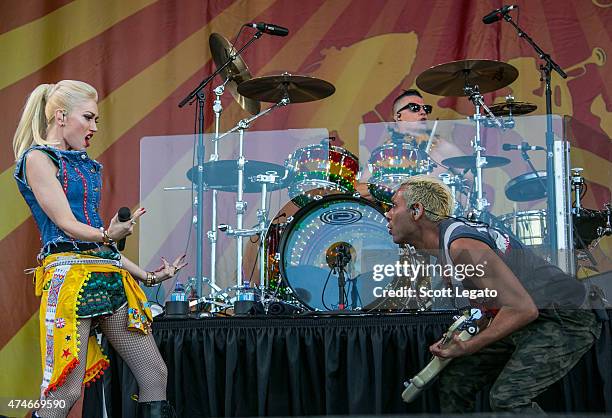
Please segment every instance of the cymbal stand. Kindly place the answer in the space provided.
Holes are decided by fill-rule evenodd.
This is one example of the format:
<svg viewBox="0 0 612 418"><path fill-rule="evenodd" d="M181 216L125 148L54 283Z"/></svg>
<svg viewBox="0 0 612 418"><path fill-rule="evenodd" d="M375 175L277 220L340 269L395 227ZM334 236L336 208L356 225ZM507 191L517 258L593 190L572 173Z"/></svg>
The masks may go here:
<svg viewBox="0 0 612 418"><path fill-rule="evenodd" d="M478 86L471 86L466 83L464 90L475 107L475 111L473 118L476 124L476 134L471 144L474 150L476 171L475 172L474 180L476 195L476 203L475 207L478 218L489 204L483 194L483 176L482 169L487 163L486 157L481 153L486 150L481 144L481 124L485 116L481 115L481 107L483 107L491 113L484 103L480 94ZM500 123L497 125L503 129L503 124Z"/></svg>
<svg viewBox="0 0 612 418"><path fill-rule="evenodd" d="M211 228L207 233L207 237L210 243L210 275L209 279L211 287L218 291L216 284L216 248L217 236L218 190L212 189ZM218 138L220 129L220 119L223 109L221 98L225 90L225 86L230 79L228 78L224 83L216 87L213 91L215 95L215 99L213 103L213 111L215 115L215 134L214 139ZM218 143L215 139L213 143L213 153L209 156L209 161L218 161Z"/></svg>
<svg viewBox="0 0 612 418"><path fill-rule="evenodd" d="M476 193L476 202L475 209L477 217L480 217L485 210L490 204L483 195L483 176L482 169L487 163L486 157L482 153L486 150L481 144L481 129L483 122L487 117L481 114L481 107L487 114L489 120L493 121L502 131L506 129L502 121L497 118L486 105L483 100L483 96L480 93L478 85L470 85L467 79L470 70L466 70L465 75L466 79L465 83L464 90L469 99L475 106L475 114L472 116L476 124L476 135L471 145L474 149L475 163L475 171L474 182Z"/></svg>
<svg viewBox="0 0 612 418"><path fill-rule="evenodd" d="M267 202L267 185L277 183L280 177L276 171L269 171L264 174L260 174L250 178L251 181L261 183L262 187L261 196L261 207L257 212L257 216L259 223L258 229L260 237L259 253L260 275L260 285L263 289L267 289L268 281L265 275L266 258L264 241L269 224ZM288 172L286 172L284 178L286 178Z"/></svg>
<svg viewBox="0 0 612 418"><path fill-rule="evenodd" d="M218 227L229 236L235 236L237 239L237 253L236 262L237 286L242 286L242 280L243 270L242 266L243 258L243 237L254 235L259 233L258 229L243 229L243 218L247 208L247 202L243 201L244 187L244 167L246 160L244 154L244 131L249 128L251 123L258 118L280 107L285 106L291 102L287 95L277 103L272 106L249 118L242 119L234 128L214 139L215 143L219 141L223 138L232 133L239 131L239 147L238 170L238 193L236 205L236 229L234 230L224 224L224 228Z"/></svg>
<svg viewBox="0 0 612 418"><path fill-rule="evenodd" d="M202 298L202 288L204 283L210 283L210 281L203 276L203 243L204 239L203 222L203 189L204 167L204 155L205 151L204 140L205 125L204 114L206 95L204 88L250 45L262 36L263 32L257 31L250 40L243 45L235 54L230 55L223 65L219 67L186 96L181 101L178 105L181 108L198 100L198 124L197 137L198 139L196 148L197 152L197 168L196 182L197 192L194 201L194 206L196 206L196 215L195 219L196 227L196 270L195 274L196 284L196 291L198 298Z"/></svg>

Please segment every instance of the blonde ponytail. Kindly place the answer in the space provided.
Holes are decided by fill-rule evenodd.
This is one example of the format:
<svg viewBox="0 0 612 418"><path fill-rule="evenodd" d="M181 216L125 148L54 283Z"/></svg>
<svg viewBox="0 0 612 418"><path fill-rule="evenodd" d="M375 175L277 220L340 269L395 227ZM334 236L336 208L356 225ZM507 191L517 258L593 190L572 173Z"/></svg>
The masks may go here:
<svg viewBox="0 0 612 418"><path fill-rule="evenodd" d="M16 160L18 160L25 151L34 144L50 146L57 145L56 141L48 141L46 137L49 125L55 123L54 115L56 110L64 109L69 113L76 103L88 100L98 101L97 91L91 86L81 81L71 80L63 80L55 84L42 84L36 87L27 99L23 112L13 139L13 147Z"/></svg>

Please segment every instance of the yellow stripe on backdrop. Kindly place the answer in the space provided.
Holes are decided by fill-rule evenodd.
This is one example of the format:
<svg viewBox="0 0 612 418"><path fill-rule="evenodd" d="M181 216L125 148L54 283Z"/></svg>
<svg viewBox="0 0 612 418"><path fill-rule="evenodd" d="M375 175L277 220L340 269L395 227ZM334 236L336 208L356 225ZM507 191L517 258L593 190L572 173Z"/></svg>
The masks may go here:
<svg viewBox="0 0 612 418"><path fill-rule="evenodd" d="M38 309L25 324L0 351L0 362L2 369L0 376L0 414L7 416L23 416L27 411L23 409L16 410L7 406L10 399L34 400L38 399L42 373L39 338L39 320Z"/></svg>
<svg viewBox="0 0 612 418"><path fill-rule="evenodd" d="M251 2L244 0L235 3L201 29L180 43L167 54L107 96L99 105L99 111L106 121L111 121L96 137L88 151L91 158L96 158L131 128L162 102L175 90L201 68L210 58L210 52L207 46L209 34L216 28L235 28L249 16L256 16L272 4L274 0ZM6 220L0 224L0 241L29 217L30 213L19 193L12 176L14 165L0 174L0 190L6 191L5 202L11 203L0 206L0 219Z"/></svg>
<svg viewBox="0 0 612 418"><path fill-rule="evenodd" d="M0 73L0 89L12 84L21 79L37 71L71 49L98 35L114 25L147 6L155 2L155 0L106 0L102 2L95 0L76 0L36 20L0 35L0 54L3 58L3 69Z"/></svg>

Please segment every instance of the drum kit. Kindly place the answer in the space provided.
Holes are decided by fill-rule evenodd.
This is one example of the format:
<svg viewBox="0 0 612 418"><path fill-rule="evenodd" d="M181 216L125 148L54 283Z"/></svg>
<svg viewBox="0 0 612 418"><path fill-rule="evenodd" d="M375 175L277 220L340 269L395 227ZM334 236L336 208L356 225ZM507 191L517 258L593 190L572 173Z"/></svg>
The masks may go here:
<svg viewBox="0 0 612 418"><path fill-rule="evenodd" d="M406 142L385 143L373 150L367 163L371 175L367 185L373 200L366 200L356 192L361 170L358 158L347 150L326 141L295 149L282 165L268 162L247 160L244 154L244 133L255 119L280 107L325 99L336 91L329 82L316 78L285 73L278 75L252 78L243 59L223 36L214 33L209 37L212 56L217 67L225 65L220 73L223 84L214 89L215 137L213 141L214 148L209 161L188 171L186 176L196 185L212 192L212 227L207 236L211 244L209 284L216 292L192 301L191 305L201 310L217 311L237 306L236 302L251 302L265 312L326 311L365 311L385 306L373 291L374 286L387 287L398 285L396 279L372 280L373 265L385 262L396 264L399 250L388 234L384 212L394 191L410 176L431 173L435 165L428 154L429 149ZM509 164L509 158L486 154L480 137L483 127L495 126L503 130L514 127L514 117L533 112L537 106L507 97L505 102L487 106L482 95L505 87L518 78L518 70L507 63L488 60L462 60L434 66L418 76L415 82L421 90L435 95L468 97L476 111L471 119L476 127L472 155L446 158L440 163L449 170L438 177L458 195L470 188L470 201L464 205L456 204L455 215L483 219L489 205L483 192L484 170ZM503 216L498 220L527 245L541 246L546 237L545 212L528 210ZM215 286L217 229L236 240L236 285L222 290ZM546 173L534 170L512 179L505 188L507 198L518 203L545 198ZM243 237L259 236L259 286L243 281ZM251 115L226 133L220 134L221 98L227 88L238 104ZM268 192L286 188L297 211L290 216L270 220L266 205ZM217 225L217 192L236 193L236 227ZM247 204L243 200L243 193L261 193L261 205L257 213L258 224L249 230L242 227ZM218 146L229 134L239 132L238 156L237 160L218 160ZM426 309L426 302L407 302L403 307ZM467 188L465 176L467 172L473 173L473 185ZM261 111L260 102L273 103L271 107Z"/></svg>

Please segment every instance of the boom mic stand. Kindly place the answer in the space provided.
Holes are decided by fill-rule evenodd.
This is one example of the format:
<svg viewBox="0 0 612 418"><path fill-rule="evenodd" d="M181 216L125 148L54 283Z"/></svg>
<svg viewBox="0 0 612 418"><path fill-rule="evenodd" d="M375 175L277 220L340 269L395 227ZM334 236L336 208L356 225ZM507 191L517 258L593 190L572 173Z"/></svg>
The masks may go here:
<svg viewBox="0 0 612 418"><path fill-rule="evenodd" d="M193 203L196 208L196 216L195 220L196 226L196 292L199 299L202 295L202 286L204 282L211 282L203 277L203 245L204 239L203 220L204 216L203 199L204 161L205 148L204 143L205 121L204 116L206 95L204 89L216 76L240 55L242 51L262 36L263 32L257 31L250 40L243 45L236 53L229 56L225 63L204 80L178 104L179 108L183 107L194 100L198 100L198 106L196 111L198 116L198 139L196 148L197 152L197 170L196 181L197 193Z"/></svg>
<svg viewBox="0 0 612 418"><path fill-rule="evenodd" d="M545 84L546 112L546 148L547 152L546 165L547 179L546 177L547 189L547 228L551 250L551 260L553 264L557 264L559 247L557 237L555 233L557 224L556 201L556 194L554 178L554 137L552 123L552 104L551 73L553 69L563 78L567 78L567 75L551 57L547 54L513 21L511 16L507 13L502 17L516 29L519 37L525 39L533 48L541 59L545 60L545 65L540 65L540 69L542 73Z"/></svg>

